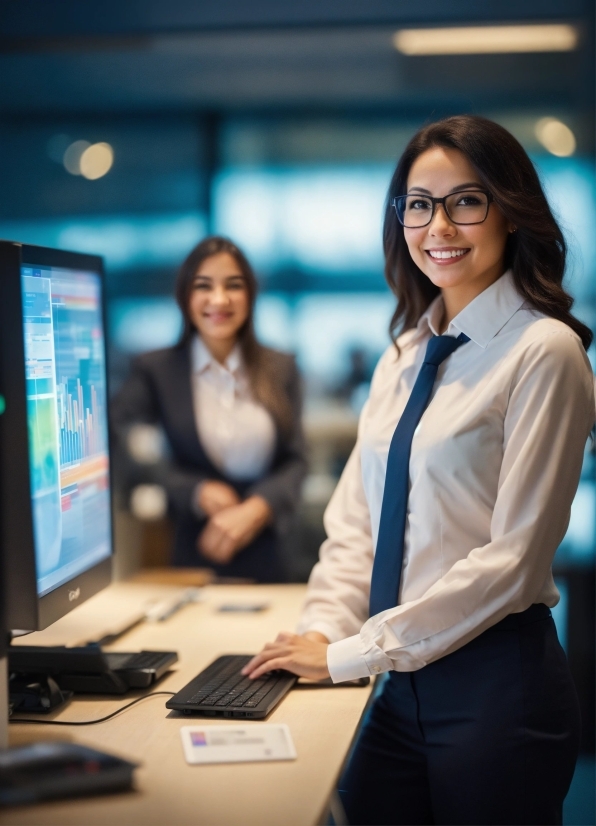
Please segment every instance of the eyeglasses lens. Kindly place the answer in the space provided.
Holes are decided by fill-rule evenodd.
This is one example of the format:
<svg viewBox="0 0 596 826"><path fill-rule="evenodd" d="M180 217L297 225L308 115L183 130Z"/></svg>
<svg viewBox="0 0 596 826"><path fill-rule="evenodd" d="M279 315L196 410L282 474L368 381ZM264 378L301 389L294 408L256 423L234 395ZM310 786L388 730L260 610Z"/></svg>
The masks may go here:
<svg viewBox="0 0 596 826"><path fill-rule="evenodd" d="M445 209L450 219L457 224L470 224L481 223L487 218L489 202L488 196L481 191L456 192L447 197L444 203ZM408 228L418 228L428 225L432 219L433 213L433 202L431 198L419 195L407 195L395 199L396 212L401 223Z"/></svg>

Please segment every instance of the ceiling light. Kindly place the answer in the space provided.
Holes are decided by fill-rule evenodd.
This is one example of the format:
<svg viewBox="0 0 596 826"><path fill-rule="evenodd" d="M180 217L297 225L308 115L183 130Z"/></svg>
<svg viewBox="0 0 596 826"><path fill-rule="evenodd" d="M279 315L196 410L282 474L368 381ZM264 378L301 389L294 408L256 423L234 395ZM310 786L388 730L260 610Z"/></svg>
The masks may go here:
<svg viewBox="0 0 596 826"><path fill-rule="evenodd" d="M546 117L537 121L534 129L536 136L542 145L552 154L559 157L567 157L572 155L576 148L576 140L573 132L566 124L556 118Z"/></svg>
<svg viewBox="0 0 596 826"><path fill-rule="evenodd" d="M431 55L538 52L569 51L577 48L579 38L577 29L573 26L565 24L546 24L544 25L515 25L401 30L395 33L393 42L396 49L405 55Z"/></svg>
<svg viewBox="0 0 596 826"><path fill-rule="evenodd" d="M90 180L95 180L104 176L111 168L113 164L114 154L112 147L108 143L100 142L87 147L82 154L80 158L80 174L84 177Z"/></svg>

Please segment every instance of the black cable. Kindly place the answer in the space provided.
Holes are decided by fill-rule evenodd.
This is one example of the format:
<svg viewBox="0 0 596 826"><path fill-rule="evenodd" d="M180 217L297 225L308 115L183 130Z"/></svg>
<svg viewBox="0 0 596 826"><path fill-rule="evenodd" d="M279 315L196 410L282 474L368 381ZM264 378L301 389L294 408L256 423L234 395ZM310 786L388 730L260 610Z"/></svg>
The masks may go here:
<svg viewBox="0 0 596 826"><path fill-rule="evenodd" d="M19 718L9 718L9 723L27 723L70 726L81 726L99 723L109 720L132 706L148 698L160 695L174 696L176 692L162 691L153 692L142 697L139 697L106 716L95 720L75 722L60 721L43 719Z"/></svg>

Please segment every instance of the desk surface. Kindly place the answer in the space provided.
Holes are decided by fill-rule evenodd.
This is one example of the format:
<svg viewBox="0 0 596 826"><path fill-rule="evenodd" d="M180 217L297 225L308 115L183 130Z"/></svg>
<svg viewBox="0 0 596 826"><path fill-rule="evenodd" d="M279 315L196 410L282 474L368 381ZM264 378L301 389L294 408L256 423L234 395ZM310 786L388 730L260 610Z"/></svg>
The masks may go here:
<svg viewBox="0 0 596 826"><path fill-rule="evenodd" d="M9 728L11 746L40 740L70 740L105 750L142 764L135 774L135 791L126 793L4 810L0 815L0 824L113 824L117 826L160 824L254 824L260 826L268 824L314 824L324 820L332 791L370 695L370 688L329 688L313 685L297 686L272 713L266 722L288 723L299 758L291 762L188 766L183 757L179 729L196 721L165 708L166 696L149 698L107 722L87 727L64 727L13 723ZM186 606L164 623L140 623L108 649L112 651L177 650L180 662L153 689L176 692L212 660L221 653L253 653L281 630L293 630L304 594L305 585L274 586L210 586L204 589L204 602ZM116 620L136 611L150 600L171 595L176 589L166 586L119 583L104 591L47 630L22 641L32 644L80 643L82 628L98 634L112 627ZM56 719L77 721L104 716L141 693L109 698L80 695L56 715ZM218 613L216 606L233 601L269 602L270 609L256 614ZM223 725L235 725L234 721L212 720ZM258 720L245 725L259 726Z"/></svg>

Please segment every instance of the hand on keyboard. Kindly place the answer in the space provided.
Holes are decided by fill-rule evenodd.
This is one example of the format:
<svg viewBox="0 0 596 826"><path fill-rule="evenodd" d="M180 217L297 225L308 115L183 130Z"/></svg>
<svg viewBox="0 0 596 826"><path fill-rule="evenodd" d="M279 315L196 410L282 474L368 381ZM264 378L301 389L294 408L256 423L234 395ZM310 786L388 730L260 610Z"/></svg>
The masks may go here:
<svg viewBox="0 0 596 826"><path fill-rule="evenodd" d="M242 669L242 673L252 679L257 679L268 672L275 670L282 669L297 675L314 680L322 680L330 676L327 666L327 643L291 633L281 632L273 643L267 643L259 654L252 658L250 662Z"/></svg>

